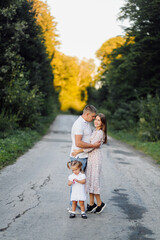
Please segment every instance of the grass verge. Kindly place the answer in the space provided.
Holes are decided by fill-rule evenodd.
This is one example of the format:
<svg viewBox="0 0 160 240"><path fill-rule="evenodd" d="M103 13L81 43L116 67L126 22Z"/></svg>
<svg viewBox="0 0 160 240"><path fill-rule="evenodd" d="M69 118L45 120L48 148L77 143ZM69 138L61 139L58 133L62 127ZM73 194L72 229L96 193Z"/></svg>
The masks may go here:
<svg viewBox="0 0 160 240"><path fill-rule="evenodd" d="M116 139L124 142L131 145L132 146L136 149L146 154L151 157L155 160L156 160L156 163L160 164L160 141L156 142L148 142L143 141L140 139L138 137L135 133L127 131L114 131L113 129L109 129L108 134L110 136Z"/></svg>
<svg viewBox="0 0 160 240"><path fill-rule="evenodd" d="M28 129L20 129L8 132L6 132L4 136L0 138L0 169L1 169L6 166L15 162L17 158L23 154L29 149L47 132L50 125L52 123L56 116L57 115L53 114L48 117L42 118L36 130Z"/></svg>

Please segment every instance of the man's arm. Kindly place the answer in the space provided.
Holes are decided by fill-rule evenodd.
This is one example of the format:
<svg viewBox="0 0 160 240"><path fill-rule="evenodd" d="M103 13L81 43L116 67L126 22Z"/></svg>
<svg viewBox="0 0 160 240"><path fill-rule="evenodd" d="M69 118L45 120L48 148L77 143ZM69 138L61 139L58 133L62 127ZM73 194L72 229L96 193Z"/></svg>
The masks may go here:
<svg viewBox="0 0 160 240"><path fill-rule="evenodd" d="M75 143L77 147L82 148L99 148L101 143L100 142L100 141L97 142L93 144L84 142L82 140L82 135L75 135Z"/></svg>

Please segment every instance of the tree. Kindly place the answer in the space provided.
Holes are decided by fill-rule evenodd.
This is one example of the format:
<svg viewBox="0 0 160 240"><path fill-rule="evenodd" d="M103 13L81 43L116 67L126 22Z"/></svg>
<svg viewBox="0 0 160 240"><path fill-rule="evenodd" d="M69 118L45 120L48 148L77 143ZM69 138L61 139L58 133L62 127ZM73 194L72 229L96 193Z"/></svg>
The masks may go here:
<svg viewBox="0 0 160 240"><path fill-rule="evenodd" d="M121 14L120 19L129 19L131 23L130 27L125 29L126 33L125 38L124 36L125 42L120 47L113 49L109 55L107 54L107 58L102 58L101 66L102 70L100 75L102 87L100 91L107 94L103 99L103 103L109 110L114 123L117 121L117 125L122 125L122 119L123 121L123 128L135 126L139 119L139 110L140 112L139 103L141 98L145 99L149 93L153 98L156 94L160 94L160 87L159 83L160 73L159 69L160 57L160 32L159 17L160 5L158 0L148 0L144 1L140 0L127 0L125 5L121 10ZM126 118L129 114L130 119ZM102 97L101 93L100 97Z"/></svg>
<svg viewBox="0 0 160 240"><path fill-rule="evenodd" d="M125 29L129 36L135 36L135 43L132 47L132 53L133 51L137 54L134 54L134 62L136 65L136 74L138 71L138 80L137 78L138 86L138 92L141 94L139 95L145 97L149 94L155 95L158 90L159 93L160 89L159 81L160 75L159 67L160 59L160 23L160 19L159 14L160 8L160 4L159 0L144 0L146 1L140 0L135 1L133 0L128 0L123 8L122 6L120 19L124 19L128 18L131 23L131 27Z"/></svg>
<svg viewBox="0 0 160 240"><path fill-rule="evenodd" d="M54 56L56 49L60 44L60 43L58 40L59 35L57 33L57 28L56 30L57 24L57 22L56 22L54 17L52 16L49 8L46 2L45 3L39 0L33 0L33 9L35 10L36 14L36 21L37 23L41 28L45 42L46 49L49 57L52 60Z"/></svg>
<svg viewBox="0 0 160 240"><path fill-rule="evenodd" d="M111 62L109 55L111 54L113 50L118 48L122 46L123 44L124 46L125 41L126 41L124 37L118 36L113 38L112 38L103 43L101 47L100 46L100 50L99 48L96 53L96 57L101 61L100 65L98 69L99 76L103 75L103 74L108 68Z"/></svg>
<svg viewBox="0 0 160 240"><path fill-rule="evenodd" d="M33 10L31 1L21 0L17 1L9 1L1 2L0 17L1 50L3 54L0 54L0 111L11 116L16 114L16 118L20 126L33 126L41 114L45 114L47 110L46 104L48 97L53 95L53 90L52 83L53 77L49 59L45 48L41 30L36 23L35 18L35 13Z"/></svg>
<svg viewBox="0 0 160 240"><path fill-rule="evenodd" d="M92 59L88 61L84 60L83 59L80 63L76 57L73 57L67 56L57 51L56 50L55 57L52 62L55 63L54 68L54 86L59 92L59 100L61 104L61 111L65 111L69 109L74 109L78 111L82 110L86 104L87 99L88 97L87 92L86 88L90 85L92 85L93 81L92 77L94 70L95 66Z"/></svg>

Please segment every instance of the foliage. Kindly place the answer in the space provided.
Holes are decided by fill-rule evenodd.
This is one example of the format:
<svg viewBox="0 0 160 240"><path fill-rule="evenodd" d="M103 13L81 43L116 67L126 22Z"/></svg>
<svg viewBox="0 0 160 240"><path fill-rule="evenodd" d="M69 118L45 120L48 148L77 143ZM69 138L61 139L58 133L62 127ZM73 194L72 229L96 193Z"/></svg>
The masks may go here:
<svg viewBox="0 0 160 240"><path fill-rule="evenodd" d="M48 105L48 99L54 99L56 95L53 88L53 76L49 56L47 55L41 28L37 24L35 18L35 12L33 9L33 2L24 0L16 1L5 1L0 3L0 37L1 44L0 65L0 109L1 117L12 119L14 115L15 126L26 127L34 127L37 123L41 115L47 115L51 106Z"/></svg>
<svg viewBox="0 0 160 240"><path fill-rule="evenodd" d="M10 131L16 129L18 126L17 122L18 122L17 116L15 114L11 115L10 116L6 115L4 110L2 110L0 114L0 137L5 137L6 133L6 130Z"/></svg>
<svg viewBox="0 0 160 240"><path fill-rule="evenodd" d="M39 26L41 26L44 39L45 46L50 59L51 59L51 63L52 71L54 75L54 85L55 89L59 92L59 99L61 106L61 111L66 111L70 109L78 111L81 111L85 105L87 100L87 92L86 88L93 83L93 79L92 81L95 66L94 65L93 60L82 60L80 63L77 58L73 57L67 56L58 51L59 41L57 40L58 36L56 31L56 27L57 23L55 21L54 17L51 16L50 11L47 4L39 0L34 0L34 8L36 12L36 21Z"/></svg>
<svg viewBox="0 0 160 240"><path fill-rule="evenodd" d="M148 155L154 159L159 165L160 163L160 141L155 142L151 141L142 141L140 137L139 139L137 132L136 133L135 129L127 130L128 131L124 130L115 131L109 124L109 135L119 140L131 145L132 146L138 150Z"/></svg>
<svg viewBox="0 0 160 240"><path fill-rule="evenodd" d="M94 74L94 64L93 60L88 60L83 59L80 63L76 57L70 57L63 54L57 51L56 50L55 57L53 60L54 66L54 86L57 91L59 91L59 100L61 104L61 109L62 111L66 111L69 109L75 109L76 111L80 111L85 107L86 103L88 97L86 88L94 83L92 77L93 72Z"/></svg>
<svg viewBox="0 0 160 240"><path fill-rule="evenodd" d="M124 41L119 46L111 47L110 49L104 46L111 46L110 41L117 40L113 38L105 42L97 52L99 55L101 62L100 68L103 69L99 72L100 82L100 89L97 90L97 97L96 104L100 104L99 106L107 109L110 117L110 121L115 129L124 129L139 128L139 134L149 140L151 139L158 140L160 133L159 125L157 123L159 116L157 112L157 97L160 96L160 86L159 82L160 76L159 66L160 62L160 24L159 26L160 18L159 12L160 8L159 0L127 0L125 5L121 8L120 19L129 19L131 24L127 29L126 27ZM149 121L148 118L150 113L151 117ZM147 96L150 96L150 103ZM146 125L150 123L150 127ZM151 125L153 125L153 129L151 129Z"/></svg>
<svg viewBox="0 0 160 240"><path fill-rule="evenodd" d="M159 96L151 97L153 96L149 95L146 97L148 98L141 101L139 116L139 134L143 140L156 141L160 140L160 100Z"/></svg>
<svg viewBox="0 0 160 240"><path fill-rule="evenodd" d="M45 3L39 0L33 0L33 9L34 9L36 13L35 15L37 23L41 28L45 42L46 50L50 59L53 59L56 49L56 47L60 45L60 43L57 38L59 37L56 30L57 24L54 17L51 15L50 10L46 2Z"/></svg>
<svg viewBox="0 0 160 240"><path fill-rule="evenodd" d="M35 142L39 140L48 130L48 128L53 121L57 114L58 114L57 109L54 109L54 113L40 119L39 124L36 129L25 128L16 130L10 128L4 131L2 136L2 132L0 132L1 133L0 138L0 169L10 164L14 163L19 156L20 156L35 144ZM6 117L5 120L11 120ZM0 124L1 122L1 114L0 116ZM9 125L8 123L5 124Z"/></svg>
<svg viewBox="0 0 160 240"><path fill-rule="evenodd" d="M98 69L98 76L104 75L103 74L106 70L107 68L108 70L109 65L111 62L110 58L109 57L109 56L112 52L113 50L118 48L122 46L125 42L125 38L121 37L122 36L119 36L112 38L103 43L101 47L100 46L100 50L99 48L96 53L96 57L101 61L100 65Z"/></svg>

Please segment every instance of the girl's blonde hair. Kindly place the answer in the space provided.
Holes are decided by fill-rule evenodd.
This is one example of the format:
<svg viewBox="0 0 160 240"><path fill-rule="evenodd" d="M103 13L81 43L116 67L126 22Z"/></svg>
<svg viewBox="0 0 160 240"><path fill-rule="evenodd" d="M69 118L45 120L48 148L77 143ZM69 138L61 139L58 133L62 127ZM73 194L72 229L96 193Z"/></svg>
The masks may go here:
<svg viewBox="0 0 160 240"><path fill-rule="evenodd" d="M81 172L82 170L82 163L80 161L74 160L75 161L70 161L67 163L67 167L70 169L74 166L75 166L80 169Z"/></svg>

